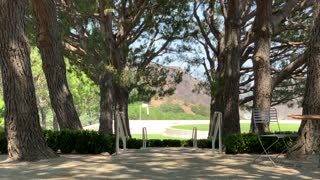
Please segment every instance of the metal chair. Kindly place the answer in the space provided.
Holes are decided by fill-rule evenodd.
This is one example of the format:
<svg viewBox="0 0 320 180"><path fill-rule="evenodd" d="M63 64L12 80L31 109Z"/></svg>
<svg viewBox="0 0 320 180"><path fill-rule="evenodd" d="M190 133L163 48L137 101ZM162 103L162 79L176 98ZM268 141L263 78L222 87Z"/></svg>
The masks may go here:
<svg viewBox="0 0 320 180"><path fill-rule="evenodd" d="M279 142L283 142L285 146L284 150L280 153L285 153L288 149L289 146L285 140L285 138L290 138L297 137L297 134L290 134L278 133L281 132L280 126L278 120L277 114L277 110L274 108L270 108L266 109L253 109L253 114L252 112L254 124L256 129L260 128L267 125L276 124L276 131L271 131L270 134L264 134L258 131L256 131L259 141L263 149L263 152L253 160L255 161L264 155L275 165L276 165L270 154L269 155L268 151ZM263 143L262 138L275 138L275 141L270 145L268 147ZM278 157L277 155L276 158Z"/></svg>

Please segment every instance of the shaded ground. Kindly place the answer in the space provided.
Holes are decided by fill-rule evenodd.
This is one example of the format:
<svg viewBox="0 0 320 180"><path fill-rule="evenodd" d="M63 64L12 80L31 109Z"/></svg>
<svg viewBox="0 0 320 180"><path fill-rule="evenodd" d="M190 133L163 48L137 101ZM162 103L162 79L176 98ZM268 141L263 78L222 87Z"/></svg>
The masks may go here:
<svg viewBox="0 0 320 180"><path fill-rule="evenodd" d="M268 160L261 163L252 163L252 160L257 156L244 154L240 155L229 155L212 153L210 150L206 150L186 148L151 148L144 150L129 150L125 153L117 156L112 156L104 154L100 155L63 155L59 158L35 162L11 163L5 162L6 155L0 155L0 179L183 179L181 178L190 179L320 179L320 168L317 168L317 160L315 157L308 160L299 162L299 167L292 166L292 161L286 160L284 164L277 166L273 166Z"/></svg>

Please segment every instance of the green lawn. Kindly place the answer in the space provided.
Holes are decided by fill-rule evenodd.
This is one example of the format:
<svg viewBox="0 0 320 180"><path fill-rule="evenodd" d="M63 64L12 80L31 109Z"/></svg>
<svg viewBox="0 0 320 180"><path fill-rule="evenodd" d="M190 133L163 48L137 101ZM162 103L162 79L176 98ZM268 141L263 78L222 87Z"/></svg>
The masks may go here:
<svg viewBox="0 0 320 180"><path fill-rule="evenodd" d="M164 104L159 107L155 107L151 106L149 108L149 115L147 115L146 108L141 108L141 119L144 120L174 120L178 119L185 120L208 120L210 116L206 116L199 114L191 114L184 112L184 110L178 105L167 103L169 104ZM136 102L138 103L129 104L129 109L128 111L129 119L135 120L139 120L140 118L140 110L141 102Z"/></svg>
<svg viewBox="0 0 320 180"><path fill-rule="evenodd" d="M196 126L197 130L208 131L209 128L207 124L193 124L189 125L182 125L172 126L172 128L181 129L192 130L194 126L195 128ZM280 124L281 131L295 131L297 132L300 125L301 124ZM250 124L248 123L241 123L240 125L242 134L243 133L245 133L249 132ZM271 131L273 130L277 130L276 124L271 124Z"/></svg>
<svg viewBox="0 0 320 180"><path fill-rule="evenodd" d="M185 138L181 138L166 136L159 134L148 134L147 138L150 139L161 139L159 140L168 139L179 139L181 140ZM142 135L140 134L132 134L132 138L141 139L142 139Z"/></svg>

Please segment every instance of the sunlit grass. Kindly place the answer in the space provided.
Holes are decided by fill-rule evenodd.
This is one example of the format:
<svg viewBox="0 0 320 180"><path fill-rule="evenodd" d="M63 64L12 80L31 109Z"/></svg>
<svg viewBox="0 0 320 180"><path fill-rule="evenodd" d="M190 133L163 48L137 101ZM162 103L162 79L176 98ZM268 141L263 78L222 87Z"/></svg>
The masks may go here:
<svg viewBox="0 0 320 180"><path fill-rule="evenodd" d="M208 124L192 124L190 125L182 125L172 126L172 128L180 129L191 130L195 127L198 129L196 130L204 131L208 131L209 127ZM280 124L281 131L298 131L300 124ZM241 131L242 133L246 133L249 132L250 126L250 124L248 123L241 123L240 125ZM271 128L270 126L271 131L277 131L278 129L277 124L271 124Z"/></svg>
<svg viewBox="0 0 320 180"><path fill-rule="evenodd" d="M159 140L168 139L181 139L179 140L184 139L186 138L181 138L166 136L159 134L148 134L147 137L149 139L161 139ZM140 134L132 134L132 138L141 139L142 139L142 135Z"/></svg>

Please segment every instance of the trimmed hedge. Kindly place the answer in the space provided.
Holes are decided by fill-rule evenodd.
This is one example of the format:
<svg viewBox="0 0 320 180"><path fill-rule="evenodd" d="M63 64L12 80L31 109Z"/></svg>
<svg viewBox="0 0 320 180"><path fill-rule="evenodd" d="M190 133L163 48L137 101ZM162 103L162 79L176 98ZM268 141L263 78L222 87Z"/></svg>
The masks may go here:
<svg viewBox="0 0 320 180"><path fill-rule="evenodd" d="M92 154L98 154L104 152L114 153L114 146L114 136L107 136L101 133L94 131L85 131L67 130L55 131L49 130L45 130L44 133L45 139L49 147L56 152L60 151L62 153L69 153ZM0 154L4 154L7 153L7 140L5 136L5 132L0 132Z"/></svg>
<svg viewBox="0 0 320 180"><path fill-rule="evenodd" d="M7 152L7 140L5 134L5 132L4 131L0 131L0 154L6 154Z"/></svg>
<svg viewBox="0 0 320 180"><path fill-rule="evenodd" d="M46 141L49 147L58 152L59 149L61 153L69 153L92 154L98 154L104 152L108 152L111 154L115 152L115 136L107 136L101 133L94 131L87 131L65 130L58 131L46 130L44 133ZM261 153L263 150L259 142L258 137L254 134L239 134L237 135L230 135L225 138L225 150L226 154L249 153ZM166 139L162 140L156 139L151 139L147 141L147 147L192 147L193 145L192 140L178 140ZM132 149L140 149L142 146L142 139L132 139L127 140L127 148ZM7 141L5 136L5 132L0 132L0 154L7 153ZM197 143L198 148L211 148L211 140L203 139L199 139ZM283 142L279 142L277 145L270 149L270 153L279 153L283 151L284 146ZM262 140L266 147L276 140L269 137L267 138L263 138ZM293 140L288 138L286 141L288 144L292 144ZM218 140L216 143L216 147L218 147ZM122 146L122 141L120 141L120 146Z"/></svg>
<svg viewBox="0 0 320 180"><path fill-rule="evenodd" d="M251 133L247 133L245 134L241 134L229 135L225 140L225 153L227 154L248 153L261 153L263 150L261 146L258 138L257 135ZM280 153L284 150L285 146L282 140L280 140L277 144L269 149L269 153ZM278 138L274 137L262 137L261 140L265 147L268 147ZM284 139L289 146L294 143L295 139L291 138L286 138ZM280 132L283 133L289 134L293 134L296 132Z"/></svg>
<svg viewBox="0 0 320 180"><path fill-rule="evenodd" d="M104 152L114 153L114 149L113 144L114 144L114 140L113 136L107 136L99 132L93 131L87 131L67 130L55 131L47 130L43 133L45 133L45 137L49 147L56 151L60 149L61 153L69 153L92 154L98 154Z"/></svg>
<svg viewBox="0 0 320 180"><path fill-rule="evenodd" d="M147 147L193 147L193 141L191 140L183 140L165 139L161 140L157 139L148 139L147 142ZM128 140L127 141L127 148L132 149L140 149L142 146L142 141L141 139L137 139L133 138ZM204 139L200 139L198 140L197 141L197 147L200 148L211 148L211 140ZM120 146L122 149L122 141L120 141ZM216 142L216 147L218 144L218 142Z"/></svg>

